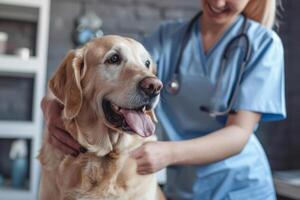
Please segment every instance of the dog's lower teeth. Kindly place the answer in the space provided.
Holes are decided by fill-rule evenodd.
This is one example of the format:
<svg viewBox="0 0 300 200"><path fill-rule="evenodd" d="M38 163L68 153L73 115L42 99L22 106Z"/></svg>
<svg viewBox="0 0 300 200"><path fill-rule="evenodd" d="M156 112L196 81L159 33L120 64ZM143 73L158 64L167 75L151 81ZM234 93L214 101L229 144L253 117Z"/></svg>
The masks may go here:
<svg viewBox="0 0 300 200"><path fill-rule="evenodd" d="M120 108L114 104L112 104L112 107L114 111L119 111Z"/></svg>

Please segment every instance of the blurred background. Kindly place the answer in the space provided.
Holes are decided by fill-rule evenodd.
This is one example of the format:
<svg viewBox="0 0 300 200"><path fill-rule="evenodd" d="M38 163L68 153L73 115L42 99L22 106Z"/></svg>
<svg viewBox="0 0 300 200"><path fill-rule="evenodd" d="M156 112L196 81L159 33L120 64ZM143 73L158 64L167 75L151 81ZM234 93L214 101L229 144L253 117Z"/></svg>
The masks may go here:
<svg viewBox="0 0 300 200"><path fill-rule="evenodd" d="M40 101L46 92L46 83L68 51L87 41L92 35L115 34L132 37L138 39L156 30L161 22L166 20L185 19L191 18L200 8L199 0L64 0L0 0L0 200L19 199L37 199L39 176L39 164L35 158L41 143L43 124L42 114L40 108ZM285 56L286 94L288 119L283 121L262 124L257 134L265 149L274 174L274 179L279 199L283 200L294 199L300 199L300 140L299 136L300 126L300 86L299 82L300 72L299 64L300 60L300 42L299 38L300 32L300 0L283 0L280 18L280 27L276 30L282 39L285 50ZM158 175L163 186L164 173Z"/></svg>

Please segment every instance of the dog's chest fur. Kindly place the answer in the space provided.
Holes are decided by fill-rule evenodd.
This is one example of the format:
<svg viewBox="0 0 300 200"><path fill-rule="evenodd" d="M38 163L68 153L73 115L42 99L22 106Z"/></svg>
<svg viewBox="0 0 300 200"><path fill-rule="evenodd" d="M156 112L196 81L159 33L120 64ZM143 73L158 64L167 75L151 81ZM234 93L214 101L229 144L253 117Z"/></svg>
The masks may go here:
<svg viewBox="0 0 300 200"><path fill-rule="evenodd" d="M54 162L52 155L52 163L48 162L44 163L44 167L52 171L55 176L55 181L60 191L60 198L66 200L78 200L82 199L89 200L141 200L151 200L155 198L156 180L154 175L141 176L136 173L136 161L129 157L129 151L141 145L142 144L141 140L132 139L133 136L124 135L119 144L120 149L116 148L106 156L102 157L97 156L95 153L89 153L81 154L75 158L71 156L61 156L57 150L53 149L49 152L56 152L56 161ZM50 166L54 163L57 163L57 166ZM47 144L45 144L49 148L53 148ZM153 188L154 189L149 191L149 188Z"/></svg>
<svg viewBox="0 0 300 200"><path fill-rule="evenodd" d="M139 191L148 191L143 189L143 187L148 187L156 181L152 175L142 177L136 174L136 167L133 167L135 164L133 160L128 159L128 156L121 156L117 158L109 157L103 158L99 158L95 156L91 156L86 154L72 162L72 158L68 159L64 159L59 169L59 177L67 176L71 178L69 180L65 178L62 181L65 188L65 195L72 194L73 199L105 199L109 200L118 199L126 200L124 199L132 200L138 196L140 200L151 194L139 194ZM82 166L82 168L78 167L71 167L75 164L77 166ZM74 183L78 183L75 186Z"/></svg>

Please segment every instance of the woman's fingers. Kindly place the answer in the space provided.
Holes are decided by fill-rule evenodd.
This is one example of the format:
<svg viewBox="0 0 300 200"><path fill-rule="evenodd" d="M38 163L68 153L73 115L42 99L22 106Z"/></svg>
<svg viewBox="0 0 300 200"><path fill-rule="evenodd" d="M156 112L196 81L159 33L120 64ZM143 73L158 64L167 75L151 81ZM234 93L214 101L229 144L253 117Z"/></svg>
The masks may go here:
<svg viewBox="0 0 300 200"><path fill-rule="evenodd" d="M41 105L42 108L44 112L45 120L46 118L46 123L50 137L49 138L49 142L55 147L67 154L78 155L79 153L80 152L85 153L87 150L83 147L74 139L71 136L65 129L64 123L62 119L61 114L64 106L57 101L53 99L51 99L43 98Z"/></svg>
<svg viewBox="0 0 300 200"><path fill-rule="evenodd" d="M142 145L141 147L140 147L136 149L130 153L131 157L137 159L142 158L144 154L144 150Z"/></svg>
<svg viewBox="0 0 300 200"><path fill-rule="evenodd" d="M143 175L155 172L154 168L153 161L151 161L147 156L144 156L140 157L136 159L137 165L137 172L142 175Z"/></svg>
<svg viewBox="0 0 300 200"><path fill-rule="evenodd" d="M48 142L56 148L58 149L62 152L66 154L71 155L75 157L78 156L79 152L64 144L60 141L53 135L50 135L49 138Z"/></svg>
<svg viewBox="0 0 300 200"><path fill-rule="evenodd" d="M150 164L150 161L144 157L139 157L141 158L136 159L137 165L140 166L146 166Z"/></svg>
<svg viewBox="0 0 300 200"><path fill-rule="evenodd" d="M54 99L50 99L46 97L45 97L42 99L41 106L45 119L46 123L48 124L52 122L54 118L61 118L61 113L63 109L63 105L61 105L58 101Z"/></svg>
<svg viewBox="0 0 300 200"><path fill-rule="evenodd" d="M149 143L145 143L141 146L135 150L131 152L131 157L135 159L137 163L137 172L142 175L156 172L164 168L170 164L171 157L169 153L169 152L173 151L172 150L170 143L164 142L147 142Z"/></svg>
<svg viewBox="0 0 300 200"><path fill-rule="evenodd" d="M138 166L137 170L138 174L144 175L152 173L154 173L154 171L148 166Z"/></svg>
<svg viewBox="0 0 300 200"><path fill-rule="evenodd" d="M60 108L53 106L56 107L52 109L50 108L49 107L50 110L47 115L48 115L47 119L46 122L47 120L47 124L50 128L50 126L55 126L53 127L59 128L64 130L65 129L63 121L61 117L61 114L62 110L60 110ZM55 102L54 104L56 104Z"/></svg>
<svg viewBox="0 0 300 200"><path fill-rule="evenodd" d="M62 143L70 147L71 148L76 150L79 151L81 146L78 142L71 137L69 133L59 128L54 128L56 129L49 133L52 135Z"/></svg>

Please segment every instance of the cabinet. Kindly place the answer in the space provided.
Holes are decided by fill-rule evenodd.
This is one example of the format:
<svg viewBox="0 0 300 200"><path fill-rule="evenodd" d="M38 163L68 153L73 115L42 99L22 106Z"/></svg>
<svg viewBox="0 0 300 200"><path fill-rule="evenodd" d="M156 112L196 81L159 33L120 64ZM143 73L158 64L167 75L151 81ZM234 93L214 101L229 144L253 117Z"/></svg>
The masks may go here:
<svg viewBox="0 0 300 200"><path fill-rule="evenodd" d="M0 199L11 200L30 200L37 199L40 173L39 163L36 157L40 148L41 140L43 130L43 118L40 106L40 102L45 93L48 40L49 12L50 4L50 0L0 0L0 174L4 177L0 186ZM26 157L28 165L26 175L25 182L20 188L12 187L12 175L13 166L12 161L8 155L10 151L12 143L19 139L23 139L26 143L26 148L28 152Z"/></svg>

